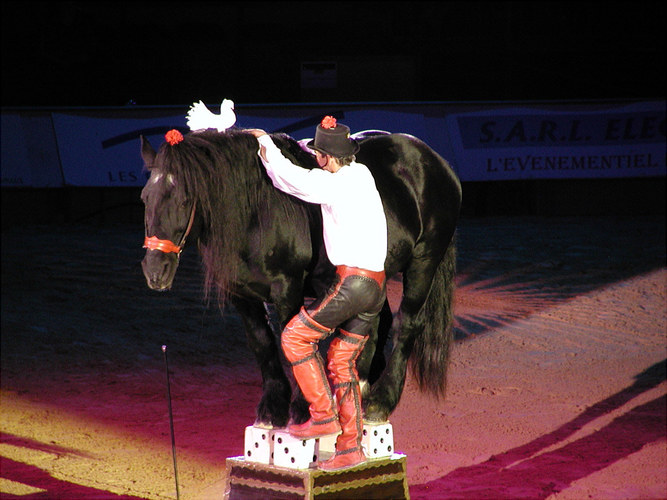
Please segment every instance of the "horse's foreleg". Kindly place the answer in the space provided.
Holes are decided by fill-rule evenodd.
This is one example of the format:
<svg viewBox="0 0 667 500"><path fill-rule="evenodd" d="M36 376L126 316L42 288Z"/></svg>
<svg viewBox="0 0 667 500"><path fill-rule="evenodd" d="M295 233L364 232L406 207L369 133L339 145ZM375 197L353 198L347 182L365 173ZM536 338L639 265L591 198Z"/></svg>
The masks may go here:
<svg viewBox="0 0 667 500"><path fill-rule="evenodd" d="M276 427L285 427L288 421L291 392L290 383L286 377L281 359L282 355L280 349L278 340L271 327L263 303L235 298L233 303L242 319L245 327L248 344L254 355L261 371L262 379L262 397L256 409L256 423L263 425L270 425Z"/></svg>

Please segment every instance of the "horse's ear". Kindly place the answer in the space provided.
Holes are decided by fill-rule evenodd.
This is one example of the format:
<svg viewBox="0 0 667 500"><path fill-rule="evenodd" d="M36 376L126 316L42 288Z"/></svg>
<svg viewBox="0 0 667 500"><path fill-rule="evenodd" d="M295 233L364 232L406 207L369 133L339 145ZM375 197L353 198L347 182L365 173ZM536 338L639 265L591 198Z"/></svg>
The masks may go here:
<svg viewBox="0 0 667 500"><path fill-rule="evenodd" d="M153 163L155 159L156 155L155 151L148 140L142 135L140 136L141 142L141 155L144 162L147 167L150 167Z"/></svg>

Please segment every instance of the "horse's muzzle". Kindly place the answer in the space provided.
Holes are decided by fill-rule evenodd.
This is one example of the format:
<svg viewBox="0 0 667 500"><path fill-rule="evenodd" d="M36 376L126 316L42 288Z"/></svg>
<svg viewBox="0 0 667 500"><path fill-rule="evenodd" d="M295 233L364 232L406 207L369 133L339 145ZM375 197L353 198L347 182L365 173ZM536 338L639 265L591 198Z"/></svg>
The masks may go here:
<svg viewBox="0 0 667 500"><path fill-rule="evenodd" d="M178 265L178 256L173 253L167 254L158 250L147 250L146 254L142 262L142 268L148 287L153 290L163 292L171 289Z"/></svg>

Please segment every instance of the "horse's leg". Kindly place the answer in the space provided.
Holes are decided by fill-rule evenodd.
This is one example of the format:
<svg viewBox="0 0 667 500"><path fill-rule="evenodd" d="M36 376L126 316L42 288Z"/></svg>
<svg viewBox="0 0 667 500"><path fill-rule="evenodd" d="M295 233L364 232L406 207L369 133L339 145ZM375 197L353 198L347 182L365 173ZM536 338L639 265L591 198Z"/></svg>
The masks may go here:
<svg viewBox="0 0 667 500"><path fill-rule="evenodd" d="M403 273L403 296L398 314L395 320L393 344L389 362L378 380L371 387L370 393L363 399L365 420L383 422L387 420L398 404L404 387L408 361L412 352L416 336L422 334L425 326L425 316L422 311L428 297L433 277L438 264L431 259L425 258L413 258L409 266Z"/></svg>
<svg viewBox="0 0 667 500"><path fill-rule="evenodd" d="M291 393L290 384L285 374L281 360L282 353L275 335L270 325L262 302L251 301L234 297L232 301L244 324L249 347L253 352L262 374L262 397L256 409L256 423L263 425L270 425L276 427L286 427L288 420Z"/></svg>
<svg viewBox="0 0 667 500"><path fill-rule="evenodd" d="M386 365L386 360L384 355L384 351L392 321L392 313L388 301L385 301L383 308L375 322L363 351L357 363L357 368L362 389L362 395L367 394L370 389L370 385L376 382Z"/></svg>

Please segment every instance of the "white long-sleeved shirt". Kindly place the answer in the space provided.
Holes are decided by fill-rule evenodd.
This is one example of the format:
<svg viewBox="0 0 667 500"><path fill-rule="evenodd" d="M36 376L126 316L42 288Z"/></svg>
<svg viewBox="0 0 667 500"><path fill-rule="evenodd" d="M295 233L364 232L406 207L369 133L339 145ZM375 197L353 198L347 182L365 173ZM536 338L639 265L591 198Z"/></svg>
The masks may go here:
<svg viewBox="0 0 667 500"><path fill-rule="evenodd" d="M335 265L345 265L375 271L383 271L387 252L387 223L380 196L377 190L373 176L365 165L354 162L340 168L337 172L333 173L320 169L306 169L294 164L284 156L268 135L263 135L258 140L261 146L265 147L266 161L261 154L261 147L258 153L275 187L304 201L320 205L323 221L323 233L325 246L330 262Z"/></svg>

